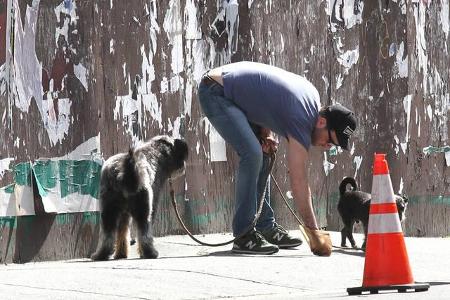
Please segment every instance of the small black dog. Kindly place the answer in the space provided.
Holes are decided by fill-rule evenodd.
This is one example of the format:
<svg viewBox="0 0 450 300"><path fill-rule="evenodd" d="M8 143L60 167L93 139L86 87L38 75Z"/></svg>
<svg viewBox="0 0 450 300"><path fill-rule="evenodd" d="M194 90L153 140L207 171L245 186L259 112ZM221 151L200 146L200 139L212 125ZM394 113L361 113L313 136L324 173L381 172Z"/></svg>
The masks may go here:
<svg viewBox="0 0 450 300"><path fill-rule="evenodd" d="M160 192L164 184L169 177L183 174L188 153L188 147L185 141L164 136L156 136L146 143L134 149L130 149L128 153L119 153L106 160L101 170L100 189L101 228L103 235L96 252L90 257L94 260L106 260L114 253L114 259L124 258L128 256L128 240L130 220L132 217L137 230L138 249L141 258L157 258L159 252L154 248L151 224L157 207Z"/></svg>
<svg viewBox="0 0 450 300"><path fill-rule="evenodd" d="M355 179L351 177L345 177L342 181L339 187L340 193L340 198L338 202L338 211L344 224L344 226L341 232L341 247L346 247L346 239L348 238L353 248L357 248L353 235L353 226L355 222L362 221L365 237L364 242L361 248L365 250L368 229L371 194L357 190L357 185ZM407 197L395 195L395 198L400 221L405 220L405 213L408 201ZM347 191L347 187L348 183L352 186L352 190Z"/></svg>

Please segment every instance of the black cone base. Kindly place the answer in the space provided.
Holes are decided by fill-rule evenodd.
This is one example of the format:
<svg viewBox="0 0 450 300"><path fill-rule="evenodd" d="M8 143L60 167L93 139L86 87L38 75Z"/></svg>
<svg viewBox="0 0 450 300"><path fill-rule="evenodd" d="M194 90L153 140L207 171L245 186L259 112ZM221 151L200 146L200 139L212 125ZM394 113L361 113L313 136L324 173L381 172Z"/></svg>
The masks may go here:
<svg viewBox="0 0 450 300"><path fill-rule="evenodd" d="M401 293L407 292L409 290L413 290L411 291L418 292L426 291L430 288L428 283L413 283L415 284L395 285L383 286L365 287L361 287L347 288L347 291L349 295L360 295L364 292L368 292L371 294L378 294L379 291L394 290L396 290Z"/></svg>

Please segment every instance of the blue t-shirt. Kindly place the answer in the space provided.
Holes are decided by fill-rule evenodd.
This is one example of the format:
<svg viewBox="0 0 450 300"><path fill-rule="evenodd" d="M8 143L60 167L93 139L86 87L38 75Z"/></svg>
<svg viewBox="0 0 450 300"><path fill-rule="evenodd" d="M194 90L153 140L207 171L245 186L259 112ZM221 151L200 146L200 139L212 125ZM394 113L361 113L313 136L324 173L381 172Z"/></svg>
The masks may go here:
<svg viewBox="0 0 450 300"><path fill-rule="evenodd" d="M269 129L278 134L286 137L290 134L308 150L311 143L311 135L318 118L320 106L320 97L316 88L304 77L273 66L252 62L237 62L222 67L223 84L225 97L231 99L246 115L249 121Z"/></svg>

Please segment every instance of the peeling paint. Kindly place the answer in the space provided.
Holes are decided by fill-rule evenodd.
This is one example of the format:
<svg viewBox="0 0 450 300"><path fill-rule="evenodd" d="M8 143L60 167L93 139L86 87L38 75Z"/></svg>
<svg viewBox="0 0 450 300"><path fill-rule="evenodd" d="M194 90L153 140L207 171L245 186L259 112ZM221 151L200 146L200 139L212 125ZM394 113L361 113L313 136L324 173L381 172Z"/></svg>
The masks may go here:
<svg viewBox="0 0 450 300"><path fill-rule="evenodd" d="M359 57L359 48L355 48L357 49L347 51L339 56L337 60L344 68L344 74L347 75L349 70L350 70L353 65L357 64Z"/></svg>
<svg viewBox="0 0 450 300"><path fill-rule="evenodd" d="M210 148L209 159L212 163L213 162L227 161L226 150L226 143L224 140L216 130L211 124L208 119L204 118L205 130L205 132L209 138L209 144Z"/></svg>
<svg viewBox="0 0 450 300"><path fill-rule="evenodd" d="M353 27L358 24L362 24L362 17L364 5L363 1L352 0L348 1L340 0L326 0L325 10L330 19L329 25L332 32L336 32L340 26L339 22L344 24L345 28L349 29Z"/></svg>
<svg viewBox="0 0 450 300"><path fill-rule="evenodd" d="M404 97L403 102L403 106L405 111L406 117L406 132L404 141L405 142L400 144L403 152L404 154L406 153L406 149L409 141L410 136L409 135L409 127L411 111L411 107L412 95L408 95Z"/></svg>
<svg viewBox="0 0 450 300"><path fill-rule="evenodd" d="M7 170L8 171L10 168L10 164L13 160L14 162L14 158L2 158L4 159L0 159L0 180L1 180Z"/></svg>
<svg viewBox="0 0 450 300"><path fill-rule="evenodd" d="M87 71L87 69L80 63L81 64L74 65L74 73L81 83L86 91L88 90Z"/></svg>
<svg viewBox="0 0 450 300"><path fill-rule="evenodd" d="M427 4L422 1L417 1L414 4L414 17L416 29L415 49L415 53L417 57L418 61L419 68L423 71L423 81L422 86L424 90L424 94L427 94L427 89L426 80L428 72L428 64L427 47L427 43L425 38L426 16L426 8Z"/></svg>
<svg viewBox="0 0 450 300"><path fill-rule="evenodd" d="M408 55L404 55L404 42L402 41L399 46L396 53L396 61L394 65L394 78L399 78L397 77L403 78L407 78L408 76Z"/></svg>
<svg viewBox="0 0 450 300"><path fill-rule="evenodd" d="M75 1L69 0L64 0L54 9L57 21L57 23L61 25L56 27L55 36L55 40L58 41L60 35L64 37L66 41L69 41L69 24L77 25L78 16L76 14L76 5ZM61 22L61 15L63 15L63 22ZM65 17L66 15L71 17Z"/></svg>
<svg viewBox="0 0 450 300"><path fill-rule="evenodd" d="M449 30L449 22L450 18L449 15L450 9L449 4L449 0L441 0L441 4L440 19L442 27L443 32L444 32L446 40L448 38Z"/></svg>
<svg viewBox="0 0 450 300"><path fill-rule="evenodd" d="M200 28L197 16L198 12L198 10L194 2L194 0L186 0L184 15L185 19L186 26L185 27L185 38L188 39L192 39L201 40L202 36L201 28Z"/></svg>
<svg viewBox="0 0 450 300"><path fill-rule="evenodd" d="M168 38L169 42L172 47L171 52L171 66L173 74L178 74L182 72L184 65L182 35L183 31L182 24L180 0L171 0L169 6L168 10L165 17L163 27Z"/></svg>
<svg viewBox="0 0 450 300"><path fill-rule="evenodd" d="M363 158L362 156L355 156L353 159L353 163L355 166L355 172L353 177L356 178L357 176L358 171L360 168Z"/></svg>
<svg viewBox="0 0 450 300"><path fill-rule="evenodd" d="M335 166L336 165L332 163L327 160L327 155L325 151L324 156L323 165L324 171L326 176L328 176L330 172Z"/></svg>

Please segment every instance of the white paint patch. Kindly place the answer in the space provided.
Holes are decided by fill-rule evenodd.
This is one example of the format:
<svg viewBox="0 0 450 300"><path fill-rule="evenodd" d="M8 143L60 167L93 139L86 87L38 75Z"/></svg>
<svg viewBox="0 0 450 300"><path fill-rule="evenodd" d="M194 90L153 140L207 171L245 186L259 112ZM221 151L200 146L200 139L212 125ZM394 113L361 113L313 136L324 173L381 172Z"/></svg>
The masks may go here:
<svg viewBox="0 0 450 300"><path fill-rule="evenodd" d="M181 117L177 117L175 120L173 126L170 121L169 119L168 131L171 132L172 132L172 137L175 138L179 138L181 137L180 133L181 121Z"/></svg>
<svg viewBox="0 0 450 300"><path fill-rule="evenodd" d="M430 104L428 104L426 108L427 114L430 121L432 120L432 114L433 116L432 108Z"/></svg>
<svg viewBox="0 0 450 300"><path fill-rule="evenodd" d="M6 84L8 79L7 70L7 63L4 63L4 64L0 66L0 95L4 95L6 92ZM6 114L6 111L5 112Z"/></svg>
<svg viewBox="0 0 450 300"><path fill-rule="evenodd" d="M324 81L325 87L325 91L327 91L329 87L329 82L328 78L324 75L322 75L322 80Z"/></svg>
<svg viewBox="0 0 450 300"><path fill-rule="evenodd" d="M450 21L449 14L450 9L449 4L449 0L441 0L441 5L442 7L440 13L440 18L443 32L444 32L446 40L448 38L449 30L449 19Z"/></svg>
<svg viewBox="0 0 450 300"><path fill-rule="evenodd" d="M412 95L406 95L403 99L403 107L405 111L406 115L406 128L405 143L407 144L409 140L409 123L411 119L411 105ZM403 153L407 153L405 151L402 146L403 152Z"/></svg>
<svg viewBox="0 0 450 300"><path fill-rule="evenodd" d="M168 92L169 88L169 83L167 78L165 77L163 77L161 82L160 85L160 93L162 94Z"/></svg>
<svg viewBox="0 0 450 300"><path fill-rule="evenodd" d="M54 9L56 17L58 24L61 24L61 14L64 18L62 25L55 27L55 41L58 41L60 35L64 36L65 39L68 43L69 39L69 24L77 25L78 16L76 14L76 5L75 1L61 1L60 5Z"/></svg>
<svg viewBox="0 0 450 300"><path fill-rule="evenodd" d="M36 47L35 43L36 37L35 38L38 11L40 1L33 1L31 6L25 6L26 12L23 26L21 21L20 10L15 8L15 12L14 41L14 70L16 81L16 88L17 94L15 98L15 105L21 112L27 112L32 98L35 98L42 115L42 105L41 101L43 93L42 82L42 67L36 55L35 51ZM18 0L15 0L14 7L19 8Z"/></svg>
<svg viewBox="0 0 450 300"><path fill-rule="evenodd" d="M169 8L166 13L163 25L163 27L167 35L170 45L172 45L171 52L171 66L173 74L178 74L183 71L184 62L183 57L183 44L182 46L183 38L182 34L183 32L182 21L183 19L180 12L181 9L180 0L171 0L169 4Z"/></svg>
<svg viewBox="0 0 450 300"><path fill-rule="evenodd" d="M199 25L198 18L197 19L198 10L195 4L194 0L186 0L184 15L185 24L185 38L188 39L193 39L200 40L202 39L202 35L201 28Z"/></svg>
<svg viewBox="0 0 450 300"><path fill-rule="evenodd" d="M395 69L394 78L404 78L408 77L408 55L404 55L404 44L402 40L397 51L396 56Z"/></svg>
<svg viewBox="0 0 450 300"><path fill-rule="evenodd" d="M86 91L88 90L87 75L87 69L80 63L76 65L74 65L74 73L75 75L79 80L82 84Z"/></svg>
<svg viewBox="0 0 450 300"><path fill-rule="evenodd" d="M445 152L445 154L446 166L449 167L450 165L450 151L449 151Z"/></svg>
<svg viewBox="0 0 450 300"><path fill-rule="evenodd" d="M362 1L348 0L350 1L338 0L326 0L325 10L330 20L329 25L332 32L336 32L341 25L337 23L331 22L332 16L339 22L343 22L346 28L349 29L358 24L362 24L362 15L364 6L364 2Z"/></svg>
<svg viewBox="0 0 450 300"><path fill-rule="evenodd" d="M93 160L100 163L101 159L100 138L100 132L98 135L90 138L81 144L77 146L74 150L64 156L56 157L48 158L53 161L62 160Z"/></svg>
<svg viewBox="0 0 450 300"><path fill-rule="evenodd" d="M190 81L189 80L186 84L185 92L184 105L184 115L187 115L191 116L191 112L192 100L193 87Z"/></svg>
<svg viewBox="0 0 450 300"><path fill-rule="evenodd" d="M224 6L226 21L227 25L228 39L228 54L231 58L231 55L237 52L238 38L239 16L239 5L237 0L230 0L227 2L225 1L223 2Z"/></svg>
<svg viewBox="0 0 450 300"><path fill-rule="evenodd" d="M206 41L201 40L197 41L198 40L193 40L191 46L192 52L191 50L192 55L186 58L188 66L192 67L188 69L192 72L192 77L194 81L198 83L203 75L207 70L207 69L204 63L204 56L208 56L205 52L205 47ZM212 52L209 56L210 59L214 60L215 52ZM211 51L214 51L214 48L211 48ZM212 61L211 65L214 63Z"/></svg>
<svg viewBox="0 0 450 300"><path fill-rule="evenodd" d="M139 90L140 94L152 94L152 90L151 87L152 83L155 79L155 71L154 66L152 61L153 59L153 55L150 50L149 58L145 52L145 48L143 44L141 47L142 64L141 67L142 77L144 81L144 83L140 85Z"/></svg>
<svg viewBox="0 0 450 300"><path fill-rule="evenodd" d="M400 141L397 135L395 135L394 138L396 145L395 143L395 148L394 150L395 152L397 156L399 152L399 147Z"/></svg>
<svg viewBox="0 0 450 300"><path fill-rule="evenodd" d="M55 102L50 97L50 100L42 100L42 113L43 121L45 125L47 130L48 136L52 145L56 145L57 143L62 141L68 133L71 121L70 113L70 109L72 104L69 98L61 98L56 101L58 106L57 110L59 115L56 115L56 111L54 106ZM47 93L47 97L49 98L51 93Z"/></svg>
<svg viewBox="0 0 450 300"><path fill-rule="evenodd" d="M160 130L162 127L162 106L158 101L156 95L152 94L144 94L146 95L141 95L143 104L145 111L149 112L153 120L157 122Z"/></svg>
<svg viewBox="0 0 450 300"><path fill-rule="evenodd" d="M358 171L360 168L363 158L362 156L355 156L353 160L353 162L355 165L355 172L353 177L356 178L357 176Z"/></svg>
<svg viewBox="0 0 450 300"><path fill-rule="evenodd" d="M116 96L116 102L115 107L113 112L115 120L122 120L125 130L132 138L133 143L136 144L138 140L138 138L134 131L135 125L139 124L140 118L142 114L141 109L141 95L138 96L138 99L134 99L129 95L122 96Z"/></svg>
<svg viewBox="0 0 450 300"><path fill-rule="evenodd" d="M4 188L0 188L0 217L7 216L16 216L17 212L15 202L14 194L6 192L6 188L10 187L9 186Z"/></svg>
<svg viewBox="0 0 450 300"><path fill-rule="evenodd" d="M226 150L226 143L225 141L211 124L205 118L205 126L207 126L208 133L209 137L210 151L210 158L211 162L227 161Z"/></svg>
<svg viewBox="0 0 450 300"><path fill-rule="evenodd" d="M427 45L425 37L425 29L427 20L426 15L426 9L424 1L418 1L418 5L414 5L414 16L416 31L416 39L415 37L416 45L416 54L418 62L419 67L422 71L423 75L423 79L422 86L424 91L424 95L428 94L427 93L427 89L426 80L428 72L428 66Z"/></svg>
<svg viewBox="0 0 450 300"><path fill-rule="evenodd" d="M400 182L398 193L399 194L401 195L403 191L404 184L403 177L401 177Z"/></svg>
<svg viewBox="0 0 450 300"><path fill-rule="evenodd" d="M359 56L359 48L355 48L357 49L347 51L338 57L337 60L344 68L344 74L346 75L352 66L356 64L358 62Z"/></svg>
<svg viewBox="0 0 450 300"><path fill-rule="evenodd" d="M115 43L114 39L111 39L110 42L110 54L114 54L115 51L114 46L115 48Z"/></svg>
<svg viewBox="0 0 450 300"><path fill-rule="evenodd" d="M342 86L343 82L343 78L342 73L341 75L340 73L336 75L336 89L338 89Z"/></svg>
<svg viewBox="0 0 450 300"><path fill-rule="evenodd" d="M324 158L323 165L325 174L327 177L329 173L335 166L335 164L331 163L327 160L327 154L328 153L324 152Z"/></svg>
<svg viewBox="0 0 450 300"><path fill-rule="evenodd" d="M0 159L0 178L1 180L5 173L5 172L9 170L11 168L9 167L11 162L14 161L14 158L3 158L5 159Z"/></svg>

